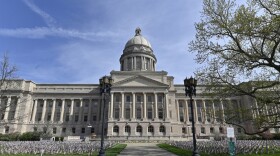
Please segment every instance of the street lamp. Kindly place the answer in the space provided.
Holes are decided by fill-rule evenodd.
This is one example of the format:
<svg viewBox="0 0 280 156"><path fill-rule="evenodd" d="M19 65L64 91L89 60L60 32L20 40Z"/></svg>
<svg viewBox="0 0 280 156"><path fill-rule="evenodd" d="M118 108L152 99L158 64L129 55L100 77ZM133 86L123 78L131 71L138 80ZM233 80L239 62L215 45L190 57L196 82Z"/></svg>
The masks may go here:
<svg viewBox="0 0 280 156"><path fill-rule="evenodd" d="M192 97L193 95L196 96L196 92L197 80L191 77L191 78L187 79L189 78L184 79L185 92L186 96L189 96L190 98L191 109L192 125L193 141L193 156L199 156L196 145L195 127L194 124L194 114L193 105L193 101Z"/></svg>
<svg viewBox="0 0 280 156"><path fill-rule="evenodd" d="M103 77L99 79L100 90L100 94L101 94L103 99L103 103L102 120L102 127L101 140L101 144L99 154L99 156L105 156L104 143L104 120L105 112L104 114L105 110L106 98L106 93L110 94L111 85L112 87L113 79L111 77L107 76L103 76Z"/></svg>

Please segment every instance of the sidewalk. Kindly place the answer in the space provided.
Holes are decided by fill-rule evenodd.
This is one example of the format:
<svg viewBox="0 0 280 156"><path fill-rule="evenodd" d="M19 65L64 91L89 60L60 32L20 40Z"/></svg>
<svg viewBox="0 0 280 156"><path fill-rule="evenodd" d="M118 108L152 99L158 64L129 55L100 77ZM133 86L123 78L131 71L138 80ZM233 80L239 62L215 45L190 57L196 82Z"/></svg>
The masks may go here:
<svg viewBox="0 0 280 156"><path fill-rule="evenodd" d="M118 156L176 156L176 155L169 152L156 146L156 143L128 143L127 146Z"/></svg>

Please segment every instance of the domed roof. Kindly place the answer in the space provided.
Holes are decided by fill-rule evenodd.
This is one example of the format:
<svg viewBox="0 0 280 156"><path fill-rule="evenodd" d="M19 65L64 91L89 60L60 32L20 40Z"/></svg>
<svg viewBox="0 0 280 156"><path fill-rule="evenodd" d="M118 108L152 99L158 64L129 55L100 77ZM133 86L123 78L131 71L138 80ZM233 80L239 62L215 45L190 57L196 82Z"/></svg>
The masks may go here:
<svg viewBox="0 0 280 156"><path fill-rule="evenodd" d="M139 28L138 27L135 31L135 36L129 40L127 42L125 46L125 49L133 45L142 45L152 48L150 42L144 38L141 34L141 29Z"/></svg>

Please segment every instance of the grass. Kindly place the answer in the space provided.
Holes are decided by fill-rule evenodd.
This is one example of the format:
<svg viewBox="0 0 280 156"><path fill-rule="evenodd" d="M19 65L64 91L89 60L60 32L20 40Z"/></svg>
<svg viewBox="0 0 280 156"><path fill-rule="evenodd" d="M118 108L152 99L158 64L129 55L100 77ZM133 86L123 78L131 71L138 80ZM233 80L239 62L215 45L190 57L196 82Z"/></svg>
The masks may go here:
<svg viewBox="0 0 280 156"><path fill-rule="evenodd" d="M192 151L188 150L182 149L178 147L166 144L157 144L157 146L170 152L175 154L179 156L192 156ZM246 156L261 156L259 155L264 156L280 156L280 153L277 153L273 154L249 154L251 155L247 154ZM228 152L223 154L215 154L215 156L229 156ZM200 156L209 156L212 154L201 153L200 151ZM238 156L244 156L243 154L239 154Z"/></svg>
<svg viewBox="0 0 280 156"><path fill-rule="evenodd" d="M110 148L106 149L105 154L107 156L116 156L128 145L124 144L118 144ZM70 156L89 156L89 153L85 153L83 154L58 154L54 155L50 154L43 154L43 156L67 156L65 155ZM7 155L9 156L40 156L40 154L12 154L14 155ZM93 156L98 156L99 152L97 151L90 154ZM8 154L0 154L1 155L6 155Z"/></svg>

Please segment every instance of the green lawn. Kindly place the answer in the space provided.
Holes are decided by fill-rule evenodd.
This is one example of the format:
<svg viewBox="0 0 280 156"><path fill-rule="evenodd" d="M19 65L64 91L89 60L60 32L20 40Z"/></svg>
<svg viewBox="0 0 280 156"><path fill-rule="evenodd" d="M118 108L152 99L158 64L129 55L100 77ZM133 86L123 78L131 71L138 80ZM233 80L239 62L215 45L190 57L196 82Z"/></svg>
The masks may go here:
<svg viewBox="0 0 280 156"><path fill-rule="evenodd" d="M179 156L192 156L192 151L179 148L171 145L165 144L157 144L157 146L170 152L175 154ZM245 155L248 156L261 156L259 155L264 156L280 156L280 153L276 153L274 154L257 154ZM199 152L200 156L209 156L212 154L207 154ZM215 156L229 156L229 154L215 154ZM241 154L238 156L242 156Z"/></svg>
<svg viewBox="0 0 280 156"><path fill-rule="evenodd" d="M124 144L118 144L112 147L113 148L106 149L105 154L107 156L116 156L128 145ZM43 154L43 156L67 156L65 155L70 156L89 156L89 153L85 153L83 154L58 154L54 155L48 154ZM15 155L8 155L9 156L40 156L40 154L17 154ZM98 153L100 152L95 152L90 155L94 156L98 156ZM7 156L7 155L8 154L1 154L4 156L4 155Z"/></svg>

